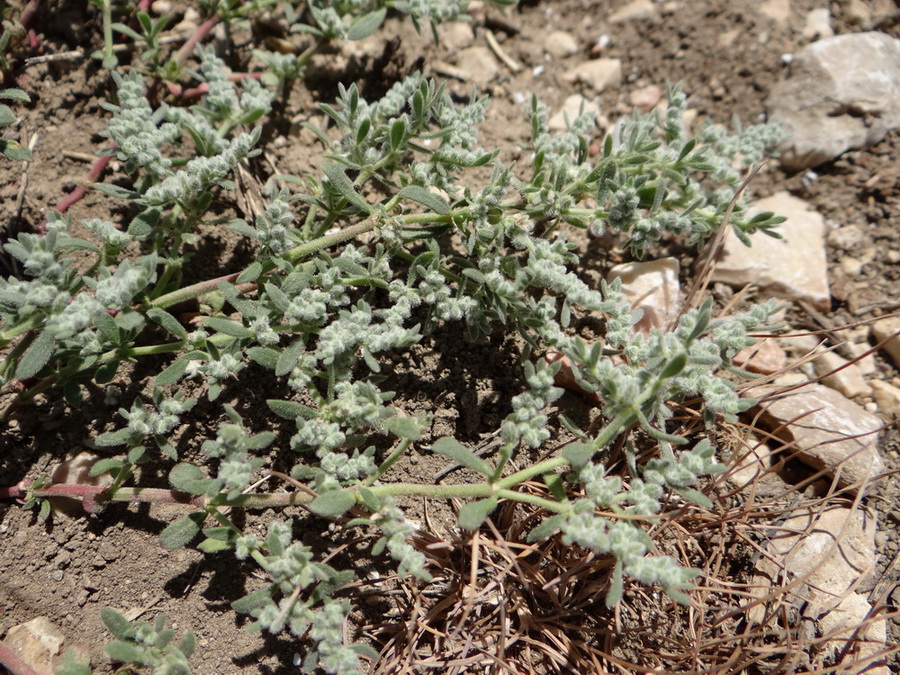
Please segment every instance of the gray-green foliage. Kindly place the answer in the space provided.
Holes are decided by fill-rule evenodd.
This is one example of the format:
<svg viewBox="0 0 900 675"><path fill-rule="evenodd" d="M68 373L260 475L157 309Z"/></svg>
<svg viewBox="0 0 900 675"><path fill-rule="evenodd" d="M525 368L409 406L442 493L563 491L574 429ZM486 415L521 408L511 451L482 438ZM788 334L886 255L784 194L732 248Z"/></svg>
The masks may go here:
<svg viewBox="0 0 900 675"><path fill-rule="evenodd" d="M433 447L484 476L476 486L407 486L408 494L475 497L459 516L464 527L477 528L501 498L516 500L518 483L560 470L571 490L540 501L550 514L531 537L553 535L616 559L608 603L622 598L625 576L662 587L680 601L696 573L659 554L645 531L669 492L706 507L700 478L721 471L709 442L690 443L671 425L672 403L702 397L706 423L737 414L748 405L719 374L775 309L770 303L726 319L712 320L710 302L685 314L671 331L636 332L638 318L615 283L592 288L582 278L571 228L614 234L639 255L665 234L699 245L719 227L739 186L734 157L756 158L779 132L754 126L734 137L710 128L691 138L680 122L686 100L679 88L670 89L666 116L636 114L619 125L595 158L588 152L594 119L580 114L562 134L548 131L546 109L535 97L523 111L533 131L525 167L497 162L498 149L482 148L477 127L488 111L487 96L457 105L438 83L416 74L396 83L380 101L366 102L355 85L341 88L336 104L322 105L341 137L318 133L328 160L307 193L296 195L272 183L264 212L228 225L256 249L255 261L234 276L185 287L181 273L215 194L231 190L234 169L259 152L260 128L245 130L271 113L274 95L254 80L234 84L211 49L200 49L197 77L208 85L206 97L194 109L148 104L140 74L114 75L119 102L108 105L110 152L122 161L134 187L97 186L137 208L129 222L86 221L97 241L75 238L67 218L52 216L45 235L22 234L7 246L30 279L0 281L1 344L18 340L0 371L4 381L34 377L61 385L72 403L80 400L82 380L112 380L120 361L168 353L173 357L155 380L153 408L137 400L119 412L128 424L96 438L100 446L125 446L126 456L100 464L121 485L146 458L149 442L173 460L178 451L167 439L196 402L173 387L193 379L212 401L229 392L252 361L306 400L269 400L272 415L254 411L261 433L251 434L231 407L223 408L229 419L201 448L218 468L210 479L198 467L179 463L169 476L174 488L212 500L165 530L165 545L185 545L202 532L205 552L233 549L238 559L253 558L269 578L269 585L234 604L264 630L311 636L317 645L304 662L336 673L354 670L365 647L344 645L341 626L349 605L331 596L352 575L315 560L313 549L295 539L290 522L270 522L264 541L235 527L218 506L238 506L284 423L295 465L290 476L319 495L309 508L325 517L363 509L352 525L381 529L372 555L390 554L402 574L428 581L427 558L410 542L416 531L392 498L405 488L379 483L394 460L422 436L425 421L404 419L390 404L397 394L379 389L384 364L441 325L452 324L473 338L513 330L521 336L522 387L499 431L503 446L491 465L450 438ZM606 424L553 458L512 475L504 469L520 447L539 448L548 441L548 406L562 394L554 382L557 366L534 365L533 356L550 348L568 358L578 384L601 397ZM300 26L324 37L361 32L382 19L383 2L315 2L308 5L317 26ZM161 627L124 626L116 619L117 655L165 662L176 673L191 649L171 646ZM603 453L612 441L636 425L658 441L658 457L639 463L629 444L625 468L611 475ZM729 225L742 237L778 224L771 213L749 218L744 201L736 200ZM462 7L456 3L394 3L417 19L447 19ZM588 344L572 326L572 317L591 312L605 324L604 339ZM206 316L188 330L169 309L198 298ZM476 185L470 169L491 166L490 178ZM89 264L73 265L73 253L88 254ZM305 204L306 218L297 225L297 200ZM394 443L386 458L377 451L378 443ZM268 81L280 87L288 68ZM203 530L209 516L220 524ZM352 241L367 233L365 246Z"/></svg>
<svg viewBox="0 0 900 675"><path fill-rule="evenodd" d="M185 633L178 642L173 642L176 632L165 628L166 618L165 614L158 614L152 624L146 621L129 622L124 616L111 609L101 609L101 617L108 630L117 639L106 646L107 655L115 661L133 666L153 675L186 675L191 672L190 658L195 648L195 638L192 632Z"/></svg>

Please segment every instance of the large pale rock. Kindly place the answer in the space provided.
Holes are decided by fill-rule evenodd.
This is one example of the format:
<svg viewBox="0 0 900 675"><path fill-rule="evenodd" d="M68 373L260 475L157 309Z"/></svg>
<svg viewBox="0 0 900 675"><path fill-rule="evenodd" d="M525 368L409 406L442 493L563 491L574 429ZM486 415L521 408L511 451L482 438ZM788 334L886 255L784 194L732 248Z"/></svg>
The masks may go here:
<svg viewBox="0 0 900 675"><path fill-rule="evenodd" d="M827 273L827 261L825 243L826 228L824 218L805 202L784 191L755 202L754 211L771 211L788 219L777 228L784 240L774 239L762 233L753 234L750 248L743 245L730 229L726 233L723 251L716 263L712 279L737 287L753 284L770 293L786 299L808 301L820 310L830 309L830 295Z"/></svg>
<svg viewBox="0 0 900 675"><path fill-rule="evenodd" d="M853 632L864 622L871 607L862 594L846 592L852 588L859 591L870 590L875 579L877 521L873 513L837 505L820 512L816 509L804 510L786 519L766 544L768 555L760 558L754 584L764 596L767 589L783 583L779 579L785 576L784 583L801 582L789 591L793 605L800 608L804 618L817 627L817 635L830 637L819 651L819 658L830 658L846 647L848 653L842 661L849 666L848 673L863 672L865 665L854 670L850 664L872 656L885 647L886 627L876 620L864 625L854 639ZM751 622L760 623L766 608L757 606L749 611Z"/></svg>
<svg viewBox="0 0 900 675"><path fill-rule="evenodd" d="M587 61L563 74L562 79L569 83L581 82L600 92L607 88L619 86L622 80L622 60L610 58L600 58Z"/></svg>
<svg viewBox="0 0 900 675"><path fill-rule="evenodd" d="M839 605L817 620L820 635L833 638L824 643L821 657L830 660L837 658L840 665L845 667L839 671L850 675L890 675L890 670L884 663L884 657L878 658L878 654L883 652L886 646L887 632L886 619L881 615L870 616L872 608L864 595L853 593L843 598Z"/></svg>
<svg viewBox="0 0 900 675"><path fill-rule="evenodd" d="M649 331L652 327L664 330L678 319L681 309L681 297L679 281L680 264L676 258L663 258L653 261L627 263L613 267L608 274L607 281L611 282L617 278L622 280L622 291L633 308L643 310L643 316L636 326L638 330Z"/></svg>
<svg viewBox="0 0 900 675"><path fill-rule="evenodd" d="M812 167L832 159L849 149L864 147L881 141L889 131L900 126L900 41L879 31L841 35L820 40L801 49L792 61L787 78L774 87L766 103L771 118L785 123L792 135L780 144L781 160L788 169L797 170Z"/></svg>
<svg viewBox="0 0 900 675"><path fill-rule="evenodd" d="M881 349L888 354L896 366L900 367L900 316L892 316L876 322L872 325L871 332L874 339L879 344L883 343Z"/></svg>
<svg viewBox="0 0 900 675"><path fill-rule="evenodd" d="M838 392L823 385L814 384L781 394L777 386L756 387L749 391L749 395L761 399L758 405L760 410L759 423L785 443L787 451L797 450L797 458L817 469L825 469L831 477L837 476L840 486L855 485L856 489L884 471L884 464L878 450L879 432L883 425L882 420L846 398Z"/></svg>

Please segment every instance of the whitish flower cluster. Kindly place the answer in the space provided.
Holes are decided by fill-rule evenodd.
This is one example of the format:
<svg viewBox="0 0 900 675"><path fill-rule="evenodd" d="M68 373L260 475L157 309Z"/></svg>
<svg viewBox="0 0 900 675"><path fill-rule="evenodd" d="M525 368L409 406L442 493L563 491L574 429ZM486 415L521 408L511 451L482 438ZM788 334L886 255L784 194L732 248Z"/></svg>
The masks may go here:
<svg viewBox="0 0 900 675"><path fill-rule="evenodd" d="M115 144L113 151L118 158L125 162L126 171L133 173L139 169L147 171L151 176L161 177L167 174L172 164L171 160L163 155L161 149L164 145L178 142L182 133L182 126L172 122L163 122L168 113L168 107L162 104L154 112L145 96L143 77L135 70L123 76L113 70L111 74L118 88L119 106L105 102L100 105L113 113L108 129L105 133Z"/></svg>
<svg viewBox="0 0 900 675"><path fill-rule="evenodd" d="M291 532L292 522L269 521L265 546L266 552L264 568L272 581L271 588L250 595L234 604L247 610L257 621L258 626L277 635L287 627L295 636L302 637L308 630L318 645L303 662L311 670L319 662L329 673L342 673L357 672L359 665L357 653L343 642L343 625L350 608L345 603L327 598L328 589L337 587L347 575L338 573L326 564L315 562L312 550L300 542L293 541ZM241 536L237 553L245 555L262 547L252 536ZM321 600L322 608L315 612L313 606ZM276 593L282 596L278 601L273 597ZM301 595L302 590L312 591Z"/></svg>
<svg viewBox="0 0 900 675"><path fill-rule="evenodd" d="M388 498L377 513L373 515L372 522L378 526L385 535L373 545L372 554L378 556L386 548L391 556L398 562L398 573L402 579L408 574L428 582L432 578L425 568L426 560L424 554L409 543L408 539L415 533L416 529L406 518L402 510L396 506L393 500Z"/></svg>
<svg viewBox="0 0 900 675"><path fill-rule="evenodd" d="M202 446L202 450L211 457L220 459L217 478L210 482L208 494L215 494L225 490L229 499L235 499L250 483L254 471L265 463L264 458L252 457L250 453L265 448L273 442L276 435L271 432L263 432L252 436L238 423L220 425L216 440L205 441ZM234 410L227 408L233 419L238 419Z"/></svg>

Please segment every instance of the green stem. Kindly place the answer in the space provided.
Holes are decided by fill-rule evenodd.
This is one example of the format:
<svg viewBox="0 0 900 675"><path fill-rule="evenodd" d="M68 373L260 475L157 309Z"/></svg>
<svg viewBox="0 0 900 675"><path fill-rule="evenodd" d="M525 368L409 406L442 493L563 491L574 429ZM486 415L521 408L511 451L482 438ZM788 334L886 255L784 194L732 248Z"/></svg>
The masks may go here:
<svg viewBox="0 0 900 675"><path fill-rule="evenodd" d="M165 308L200 296L216 290L219 283L223 282L228 283L235 281L238 277L240 273L233 273L231 274L197 283L160 296L149 302L149 307Z"/></svg>
<svg viewBox="0 0 900 675"><path fill-rule="evenodd" d="M378 468L375 473L364 481L363 485L370 486L386 473L395 461L406 451L410 444L410 439L403 438L400 442L397 447L385 460Z"/></svg>
<svg viewBox="0 0 900 675"><path fill-rule="evenodd" d="M285 254L284 258L291 261L308 256L335 245L347 241L367 232L374 230L381 222L376 216L371 216L361 222L332 234L323 236L294 248Z"/></svg>

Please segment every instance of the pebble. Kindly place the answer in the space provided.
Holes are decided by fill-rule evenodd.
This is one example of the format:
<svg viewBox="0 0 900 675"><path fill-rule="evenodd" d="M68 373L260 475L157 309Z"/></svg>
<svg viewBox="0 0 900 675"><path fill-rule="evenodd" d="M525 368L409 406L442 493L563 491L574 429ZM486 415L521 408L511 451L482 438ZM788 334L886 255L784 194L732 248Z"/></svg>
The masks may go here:
<svg viewBox="0 0 900 675"><path fill-rule="evenodd" d="M790 0L767 0L759 4L757 8L759 12L776 23L783 26L788 23L792 15Z"/></svg>
<svg viewBox="0 0 900 675"><path fill-rule="evenodd" d="M500 65L488 47L474 46L460 51L457 55L457 66L462 76L469 82L473 83L479 87L486 87L500 72Z"/></svg>
<svg viewBox="0 0 900 675"><path fill-rule="evenodd" d="M584 83L598 92L602 92L606 88L619 86L622 81L622 63L620 59L606 58L600 58L587 61L563 74L562 79L569 83Z"/></svg>
<svg viewBox="0 0 900 675"><path fill-rule="evenodd" d="M875 401L879 410L886 419L888 421L900 420L900 389L886 382L879 380L874 380L869 384L874 393Z"/></svg>
<svg viewBox="0 0 900 675"><path fill-rule="evenodd" d="M439 42L451 52L457 52L473 45L475 38L474 32L470 22L451 22L439 26Z"/></svg>
<svg viewBox="0 0 900 675"><path fill-rule="evenodd" d="M579 49L579 45L576 39L568 32L556 30L549 33L544 40L543 47L545 52L556 58L564 58L578 53Z"/></svg>
<svg viewBox="0 0 900 675"><path fill-rule="evenodd" d="M609 22L613 24L634 21L655 21L658 17L658 12L654 3L650 0L634 0L609 16Z"/></svg>
<svg viewBox="0 0 900 675"><path fill-rule="evenodd" d="M827 8L818 8L810 11L806 17L806 23L802 33L803 37L810 40L832 37L834 32L831 26L831 14Z"/></svg>
<svg viewBox="0 0 900 675"><path fill-rule="evenodd" d="M783 369L787 363L787 356L784 350L774 340L764 339L763 341L740 350L733 358L734 365L743 368L749 372L766 375L771 375Z"/></svg>
<svg viewBox="0 0 900 675"><path fill-rule="evenodd" d="M851 277L857 277L863 270L863 262L853 257L846 256L840 260L840 267L844 273Z"/></svg>
<svg viewBox="0 0 900 675"><path fill-rule="evenodd" d="M878 321L872 324L871 331L872 337L877 344L884 342L881 348L892 360L895 366L900 367L900 316L893 316Z"/></svg>
<svg viewBox="0 0 900 675"><path fill-rule="evenodd" d="M754 203L754 211L771 211L788 219L777 228L783 239L774 239L762 233L751 236L752 246L747 249L730 229L726 233L723 251L711 279L740 288L752 283L774 296L791 300L806 300L821 311L829 311L831 302L827 271L824 218L804 201L783 191Z"/></svg>

